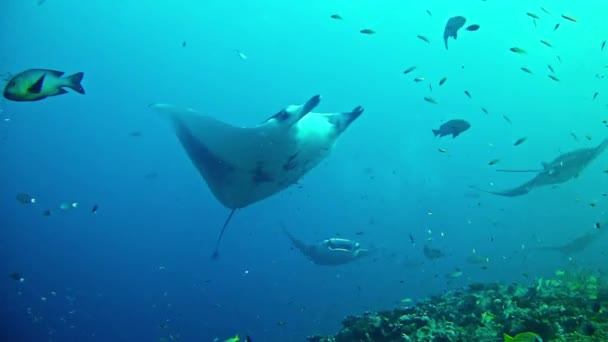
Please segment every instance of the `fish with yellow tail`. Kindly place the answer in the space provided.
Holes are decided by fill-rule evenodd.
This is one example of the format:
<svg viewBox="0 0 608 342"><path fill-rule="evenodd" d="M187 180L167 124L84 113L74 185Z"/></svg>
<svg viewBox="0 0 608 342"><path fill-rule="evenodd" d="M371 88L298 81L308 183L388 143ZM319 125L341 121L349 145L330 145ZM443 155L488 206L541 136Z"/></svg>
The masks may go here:
<svg viewBox="0 0 608 342"><path fill-rule="evenodd" d="M543 342L542 338L537 334L532 332L525 332L516 335L512 337L505 333L504 334L504 342Z"/></svg>

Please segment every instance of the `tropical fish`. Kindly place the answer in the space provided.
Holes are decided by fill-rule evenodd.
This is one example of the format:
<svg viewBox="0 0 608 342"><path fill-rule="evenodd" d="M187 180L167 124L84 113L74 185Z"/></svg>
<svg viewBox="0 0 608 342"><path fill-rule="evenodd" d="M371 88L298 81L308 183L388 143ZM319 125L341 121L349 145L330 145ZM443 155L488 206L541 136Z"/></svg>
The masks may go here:
<svg viewBox="0 0 608 342"><path fill-rule="evenodd" d="M442 124L438 129L432 129L434 136L444 137L442 136L452 135L453 138L455 138L462 133L470 128L470 123L464 120L460 119L454 119Z"/></svg>
<svg viewBox="0 0 608 342"><path fill-rule="evenodd" d="M16 200L22 204L32 204L36 203L36 198L35 198L28 194L24 193L20 193L16 195Z"/></svg>
<svg viewBox="0 0 608 342"><path fill-rule="evenodd" d="M13 76L8 82L4 89L4 97L13 101L38 101L50 96L54 96L68 93L63 87L70 88L81 94L86 94L81 84L84 74L81 72L62 78L65 72L46 69L29 69Z"/></svg>
<svg viewBox="0 0 608 342"><path fill-rule="evenodd" d="M537 334L532 332L526 332L515 335L514 337L509 336L508 334L504 333L503 338L504 336L504 342L543 342L542 338Z"/></svg>

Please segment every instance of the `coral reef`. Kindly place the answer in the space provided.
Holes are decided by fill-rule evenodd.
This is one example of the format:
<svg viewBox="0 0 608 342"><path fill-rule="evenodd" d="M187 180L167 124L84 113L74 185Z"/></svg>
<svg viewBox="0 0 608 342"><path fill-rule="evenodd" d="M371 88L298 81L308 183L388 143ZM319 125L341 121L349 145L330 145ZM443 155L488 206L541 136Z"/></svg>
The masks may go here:
<svg viewBox="0 0 608 342"><path fill-rule="evenodd" d="M533 284L523 285L512 284L506 285L493 283L487 284L473 283L467 289L450 291L440 296L431 297L420 301L415 306L398 308L394 310L346 317L343 323L343 329L334 336L312 336L307 339L311 342L344 342L427 341L431 342L482 341L503 341L503 332L512 335L528 331L537 333L546 341L608 341L608 284L593 273L584 272L572 273L559 271L553 279L538 278Z"/></svg>

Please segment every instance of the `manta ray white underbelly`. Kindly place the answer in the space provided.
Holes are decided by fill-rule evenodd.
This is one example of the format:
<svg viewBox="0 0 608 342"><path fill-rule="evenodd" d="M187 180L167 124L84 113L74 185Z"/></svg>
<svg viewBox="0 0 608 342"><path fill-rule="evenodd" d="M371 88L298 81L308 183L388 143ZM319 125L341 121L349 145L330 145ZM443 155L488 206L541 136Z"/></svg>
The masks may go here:
<svg viewBox="0 0 608 342"><path fill-rule="evenodd" d="M150 106L168 116L174 125L176 135L193 163L206 182L216 198L225 206L233 210L224 227L224 230L234 210L245 207L279 192L294 183L322 161L329 153L338 137L364 110L360 106L349 112L317 113L311 111L320 103L320 96L316 95L301 105L291 105L256 126L243 128L233 126L188 108L181 108L167 104L157 104Z"/></svg>

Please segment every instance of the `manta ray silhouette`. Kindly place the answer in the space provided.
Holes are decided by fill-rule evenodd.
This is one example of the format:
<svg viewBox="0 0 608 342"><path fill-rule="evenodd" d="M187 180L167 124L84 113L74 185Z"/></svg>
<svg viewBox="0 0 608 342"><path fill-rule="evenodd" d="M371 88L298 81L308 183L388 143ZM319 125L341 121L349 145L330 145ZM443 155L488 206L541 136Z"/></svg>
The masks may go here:
<svg viewBox="0 0 608 342"><path fill-rule="evenodd" d="M543 169L539 170L496 170L504 172L535 172L539 173L535 177L521 185L514 188L502 191L492 191L481 189L475 186L469 186L476 190L500 196L513 197L523 195L528 193L537 187L563 183L579 176L582 171L608 147L608 139L604 139L597 147L589 148L584 148L562 154L549 163L542 163Z"/></svg>
<svg viewBox="0 0 608 342"><path fill-rule="evenodd" d="M169 118L173 124L175 133L193 164L204 179L218 201L231 210L220 232L212 258L218 257L220 243L225 230L236 211L275 194L295 183L303 176L321 162L331 152L336 140L347 127L363 113L361 105L348 112L315 113L311 111L320 103L320 95L315 95L301 105L290 105L254 127L236 127L188 108L181 108L168 104L153 104L151 107Z"/></svg>

